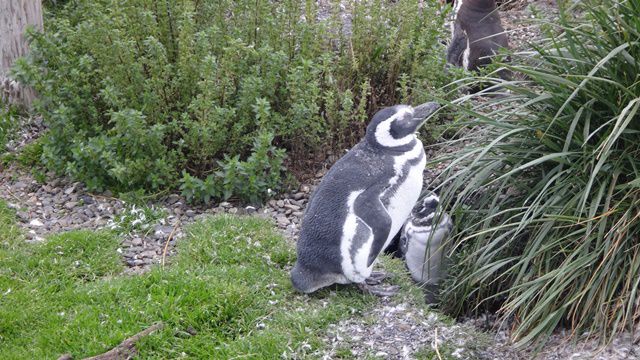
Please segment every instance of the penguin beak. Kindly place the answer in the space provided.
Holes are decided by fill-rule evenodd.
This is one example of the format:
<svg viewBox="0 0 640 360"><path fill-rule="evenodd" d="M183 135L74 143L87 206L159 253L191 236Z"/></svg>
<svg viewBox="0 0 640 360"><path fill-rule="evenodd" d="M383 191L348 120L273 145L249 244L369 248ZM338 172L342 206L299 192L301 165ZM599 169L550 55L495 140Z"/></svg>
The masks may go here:
<svg viewBox="0 0 640 360"><path fill-rule="evenodd" d="M414 107L413 119L422 123L441 107L439 104L434 102L428 102Z"/></svg>

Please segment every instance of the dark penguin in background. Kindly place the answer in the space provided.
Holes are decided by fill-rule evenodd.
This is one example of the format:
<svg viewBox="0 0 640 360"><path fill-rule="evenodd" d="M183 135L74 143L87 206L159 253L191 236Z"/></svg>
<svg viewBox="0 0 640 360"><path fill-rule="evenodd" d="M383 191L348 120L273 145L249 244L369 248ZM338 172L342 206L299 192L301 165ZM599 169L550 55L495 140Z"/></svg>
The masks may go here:
<svg viewBox="0 0 640 360"><path fill-rule="evenodd" d="M492 57L498 53L500 48L508 48L508 38L503 29L495 0L455 0L453 4L454 8L452 31L452 39L447 52L447 62L455 66L464 68L468 70L475 70L490 63ZM509 73L505 71L499 75L503 78L509 78Z"/></svg>
<svg viewBox="0 0 640 360"><path fill-rule="evenodd" d="M399 248L413 279L422 285L428 303L436 303L439 285L446 272L444 247L444 243L451 233L453 226L451 217L439 208L439 197L431 191L427 191L414 207L401 232L399 242Z"/></svg>
<svg viewBox="0 0 640 360"><path fill-rule="evenodd" d="M414 134L429 116L440 107L435 103L427 103L416 107L399 105L383 109L376 113L367 128L365 137L331 167L312 196L303 217L300 235L297 245L297 261L291 272L291 280L295 289L305 294L333 284L357 283L366 288L365 280L371 275L374 261L396 235L409 215L421 192L426 161L422 143Z"/></svg>

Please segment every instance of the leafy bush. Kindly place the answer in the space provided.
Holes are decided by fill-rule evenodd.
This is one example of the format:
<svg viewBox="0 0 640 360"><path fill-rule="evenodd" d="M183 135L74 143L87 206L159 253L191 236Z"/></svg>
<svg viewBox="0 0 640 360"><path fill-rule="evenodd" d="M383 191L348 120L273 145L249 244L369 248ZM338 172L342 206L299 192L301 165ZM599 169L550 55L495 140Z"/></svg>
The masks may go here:
<svg viewBox="0 0 640 360"><path fill-rule="evenodd" d="M10 139L12 132L15 130L19 115L18 109L10 105L6 105L0 102L0 153L4 153L5 149L5 146Z"/></svg>
<svg viewBox="0 0 640 360"><path fill-rule="evenodd" d="M182 170L195 179L204 179L220 172L233 176L240 159L249 156L255 139L272 132L273 146L287 150L293 167L308 163L308 153L348 147L362 136L368 116L380 106L401 102L419 102L431 97L448 81L439 40L444 20L436 0L422 6L423 1L415 0L391 4L385 1L355 2L346 10L352 14L351 26L343 26L338 2L320 10L315 1L197 1L161 2L149 0L75 0L56 10L47 24L45 34L31 33L32 47L30 59L19 62L14 71L18 78L34 86L42 97L38 108L51 130L44 145L44 157L49 167L84 181L90 189L112 188L123 192L140 188L155 190L174 186ZM236 169L247 173L237 179L270 175L245 186L228 185L238 179L216 180L212 196L229 196L229 191L249 191L247 197L262 196L264 186L278 180L277 174L263 171L263 163L252 169ZM280 152L268 152L274 158L255 160L279 163Z"/></svg>
<svg viewBox="0 0 640 360"><path fill-rule="evenodd" d="M472 113L481 127L466 139L470 145L452 155L442 190L443 203L453 208L457 223L457 232L453 244L458 260L444 296L448 310L456 313L497 304L505 317L513 320L514 337L520 345L543 338L561 324L572 327L574 336L588 331L604 340L625 329L633 329L639 323L640 238L640 123L638 114L640 86L637 80L640 75L640 8L637 1L616 1L612 4L590 0L578 3L582 17L561 7L561 18L556 24L546 24L550 31L546 40L537 47L533 57L515 56L512 70L525 74L528 79L504 84L512 95L476 105Z"/></svg>
<svg viewBox="0 0 640 360"><path fill-rule="evenodd" d="M196 178L183 171L180 188L188 201L196 201L208 203L211 199L218 198L228 199L235 194L244 202L257 203L279 189L281 182L281 173L284 168L284 150L272 146L273 135L268 133L258 135L255 140L251 156L245 161L240 161L238 155L231 157L226 155L224 160L218 162L221 170L209 175L204 181Z"/></svg>

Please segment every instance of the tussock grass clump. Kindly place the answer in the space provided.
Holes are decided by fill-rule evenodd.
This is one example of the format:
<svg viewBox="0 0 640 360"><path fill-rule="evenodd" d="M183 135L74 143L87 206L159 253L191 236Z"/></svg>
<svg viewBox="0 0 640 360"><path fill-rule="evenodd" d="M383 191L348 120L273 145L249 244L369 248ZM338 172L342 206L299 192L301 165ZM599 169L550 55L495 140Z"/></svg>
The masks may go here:
<svg viewBox="0 0 640 360"><path fill-rule="evenodd" d="M583 1L571 9L561 8L560 21L543 25L548 35L531 53L514 55L511 70L526 75L526 80L503 83L512 93L475 106L469 113L475 119L470 123L481 126L467 140L470 145L452 155L453 161L444 174L442 201L455 214L457 231L452 243L457 262L444 296L448 310L456 314L497 305L505 318L513 320L513 335L520 345L543 339L560 324L570 327L577 336L586 332L605 340L626 329L632 329L640 320L640 118L640 1L617 1L612 2Z"/></svg>

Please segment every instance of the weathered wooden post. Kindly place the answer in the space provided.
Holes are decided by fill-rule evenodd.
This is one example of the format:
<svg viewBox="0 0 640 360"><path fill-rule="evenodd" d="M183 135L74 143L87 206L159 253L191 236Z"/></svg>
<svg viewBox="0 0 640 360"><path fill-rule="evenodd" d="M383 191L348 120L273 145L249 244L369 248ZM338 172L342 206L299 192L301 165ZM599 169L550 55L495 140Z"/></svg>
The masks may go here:
<svg viewBox="0 0 640 360"><path fill-rule="evenodd" d="M41 0L0 0L0 96L3 100L19 104L30 107L32 102L36 95L33 89L20 85L14 80L9 77L9 69L14 63L16 59L27 54L28 50L28 45L25 36L26 27L30 25L39 30L43 30L42 4Z"/></svg>

